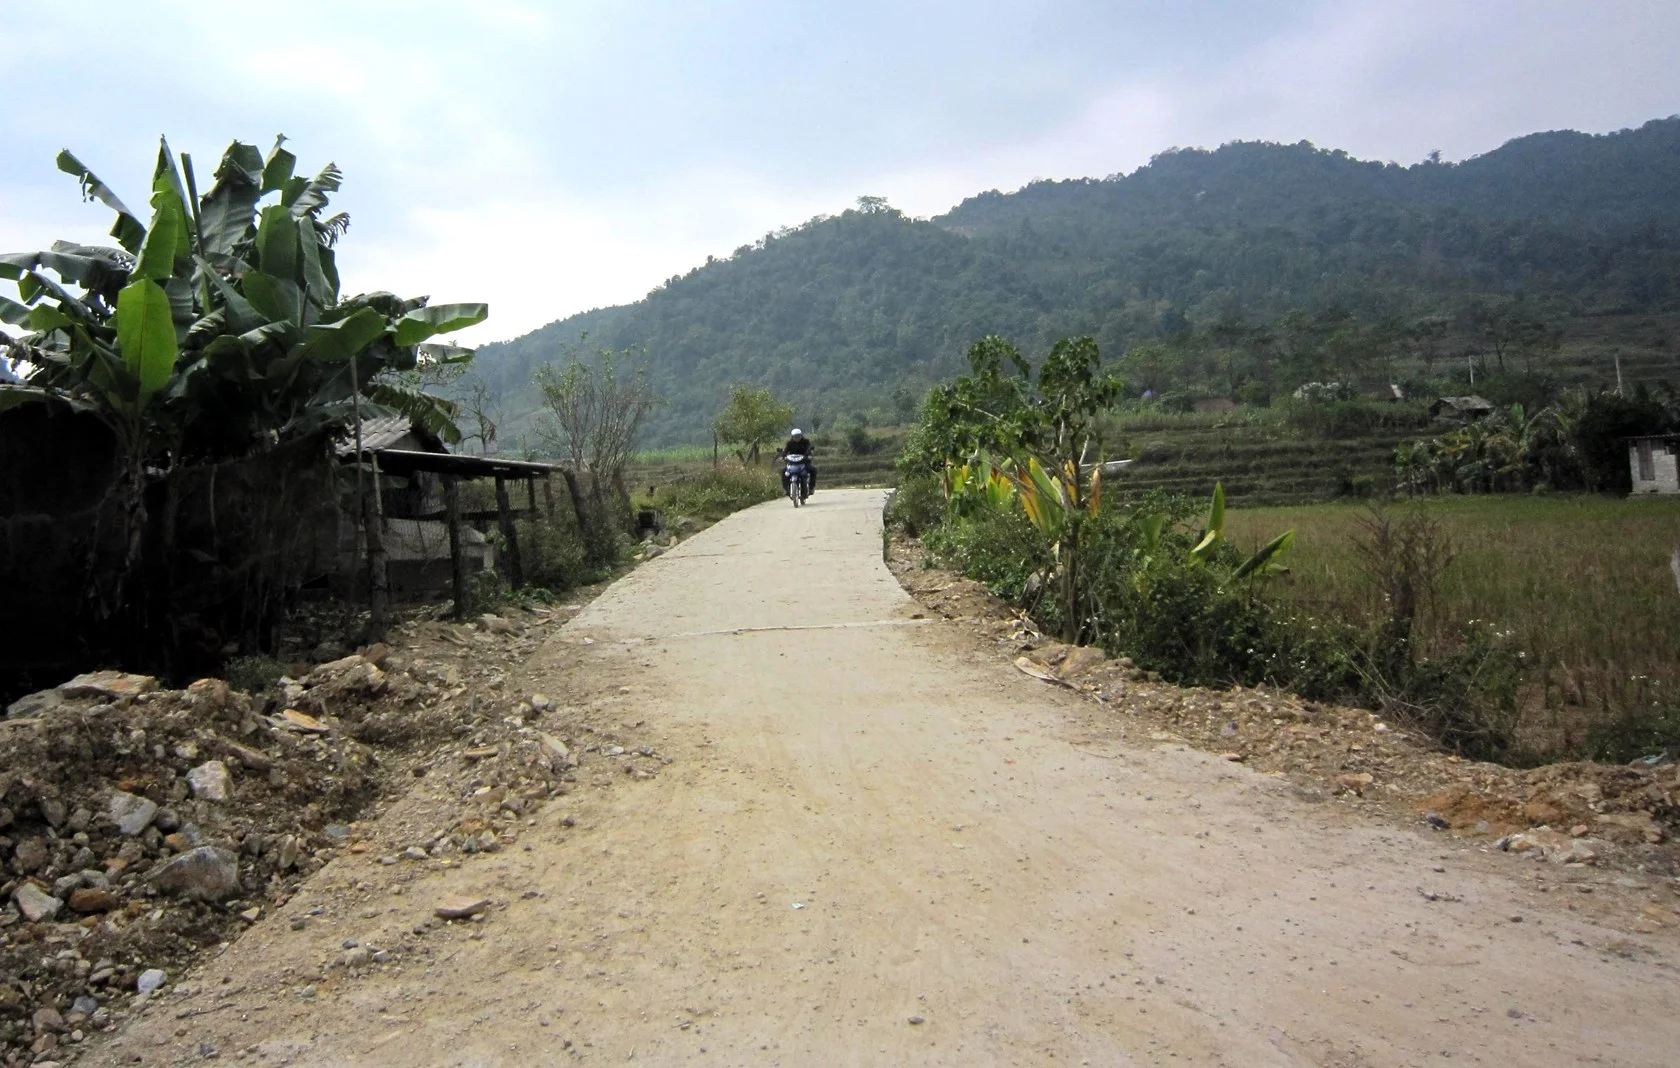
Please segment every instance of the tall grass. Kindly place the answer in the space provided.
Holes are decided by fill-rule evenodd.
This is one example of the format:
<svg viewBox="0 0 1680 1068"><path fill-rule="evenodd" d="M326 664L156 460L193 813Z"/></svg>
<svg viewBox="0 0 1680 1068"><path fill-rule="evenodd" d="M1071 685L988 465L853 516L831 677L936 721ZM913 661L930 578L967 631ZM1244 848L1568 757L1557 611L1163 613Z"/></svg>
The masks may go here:
<svg viewBox="0 0 1680 1068"><path fill-rule="evenodd" d="M724 464L714 471L709 465L652 488L652 495L637 495L637 506L650 506L662 510L669 519L684 516L707 522L715 521L743 508L778 497L782 491L779 473L769 466L743 467L737 464Z"/></svg>
<svg viewBox="0 0 1680 1068"><path fill-rule="evenodd" d="M1425 509L1439 518L1452 540L1456 555L1442 579L1438 600L1420 620L1420 652L1436 654L1458 623L1478 620L1510 635L1524 663L1522 704L1524 741L1532 751L1627 756L1627 747L1656 744L1664 731L1680 727L1680 598L1668 561L1680 542L1680 500L1564 496L1548 497L1480 496L1435 498L1391 507ZM1253 547L1285 527L1297 530L1286 577L1276 590L1316 613L1350 609L1376 615L1381 594L1364 577L1354 545L1367 509L1350 503L1237 509L1228 514L1227 529L1242 545Z"/></svg>
<svg viewBox="0 0 1680 1068"><path fill-rule="evenodd" d="M639 466L649 466L679 463L710 463L713 457L713 448L709 445L680 445L641 451L636 454L632 463ZM730 453L724 449L722 456L729 457Z"/></svg>
<svg viewBox="0 0 1680 1068"><path fill-rule="evenodd" d="M1120 407L1103 418L1104 430L1122 433L1141 433L1163 431L1208 430L1235 428L1282 428L1286 415L1281 408L1244 406L1228 411L1211 412L1175 411L1154 407Z"/></svg>

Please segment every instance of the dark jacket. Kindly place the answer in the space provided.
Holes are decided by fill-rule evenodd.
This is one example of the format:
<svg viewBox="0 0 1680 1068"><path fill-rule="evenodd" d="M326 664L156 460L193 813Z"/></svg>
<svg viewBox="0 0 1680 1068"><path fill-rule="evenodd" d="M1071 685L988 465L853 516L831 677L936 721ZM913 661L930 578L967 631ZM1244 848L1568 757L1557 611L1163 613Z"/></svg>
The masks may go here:
<svg viewBox="0 0 1680 1068"><path fill-rule="evenodd" d="M790 454L797 454L805 456L808 461L813 457L814 447L808 438L790 438L781 450L781 455L784 457Z"/></svg>

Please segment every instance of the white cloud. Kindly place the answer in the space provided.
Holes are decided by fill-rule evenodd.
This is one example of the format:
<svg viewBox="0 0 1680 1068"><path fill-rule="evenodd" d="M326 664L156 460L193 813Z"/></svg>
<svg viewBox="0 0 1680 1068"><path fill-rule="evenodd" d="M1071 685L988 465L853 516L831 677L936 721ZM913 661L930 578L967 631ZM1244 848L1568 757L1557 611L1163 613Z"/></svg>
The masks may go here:
<svg viewBox="0 0 1680 1068"><path fill-rule="evenodd" d="M343 252L347 286L490 301L493 319L473 333L481 340L514 335L575 311L638 298L662 280L778 228L877 193L913 215L936 215L970 194L1045 177L1096 176L1133 169L1164 148L1245 139L1308 140L1370 158L1414 161L1435 147L1458 159L1533 130L1572 127L1601 132L1680 110L1680 70L1667 53L1680 34L1680 6L1669 0L1608 0L1591 6L1555 0L1347 0L1308 6L1278 2L1067 0L1059 4L859 1L822 9L738 1L701 9L678 3L366 0L355 5L308 0L285 12L234 4L205 19L200 3L112 3L10 10L7 44L15 55L77 55L76 76L53 75L53 122L28 107L0 112L0 249L39 247L57 236L102 241L109 219L101 207L76 205L73 181L51 169L61 139L134 201L141 202L159 131L194 153L203 176L229 137L265 140L284 130L306 168L336 159L348 177L337 202L356 218Z"/></svg>

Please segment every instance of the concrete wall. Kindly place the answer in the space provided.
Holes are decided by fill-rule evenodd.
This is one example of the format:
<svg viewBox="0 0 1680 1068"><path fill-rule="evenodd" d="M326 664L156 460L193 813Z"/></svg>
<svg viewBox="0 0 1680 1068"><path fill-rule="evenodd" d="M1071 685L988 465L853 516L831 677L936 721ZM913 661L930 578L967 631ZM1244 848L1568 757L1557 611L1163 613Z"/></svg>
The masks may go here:
<svg viewBox="0 0 1680 1068"><path fill-rule="evenodd" d="M1632 494L1680 494L1680 442L1656 440L1651 440L1645 443L1650 451L1653 479L1641 479L1640 449L1642 443L1636 442L1629 446L1630 469L1633 485Z"/></svg>

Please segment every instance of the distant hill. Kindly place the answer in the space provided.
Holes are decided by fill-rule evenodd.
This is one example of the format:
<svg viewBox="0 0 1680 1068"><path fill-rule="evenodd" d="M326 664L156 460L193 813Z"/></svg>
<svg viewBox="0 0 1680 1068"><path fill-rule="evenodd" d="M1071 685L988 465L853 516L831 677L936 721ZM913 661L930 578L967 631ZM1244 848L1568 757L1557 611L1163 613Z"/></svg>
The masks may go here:
<svg viewBox="0 0 1680 1068"><path fill-rule="evenodd" d="M1004 333L1036 353L1058 336L1092 333L1113 358L1132 346L1222 322L1270 322L1296 310L1401 320L1457 315L1474 301L1519 301L1553 323L1624 316L1641 324L1643 345L1673 341L1648 323L1680 307L1680 116L1605 136L1556 131L1526 136L1464 163L1380 164L1310 145L1237 142L1216 149L1169 150L1128 176L1033 183L1015 193L983 192L931 221L910 218L878 201L784 230L669 280L637 303L583 313L479 351L476 372L504 394L512 440L535 403L530 373L587 332L587 347L641 348L666 403L650 427L650 445L700 441L733 382L763 383L800 403L802 418L902 413L927 386L957 369L968 343L986 333Z"/></svg>

